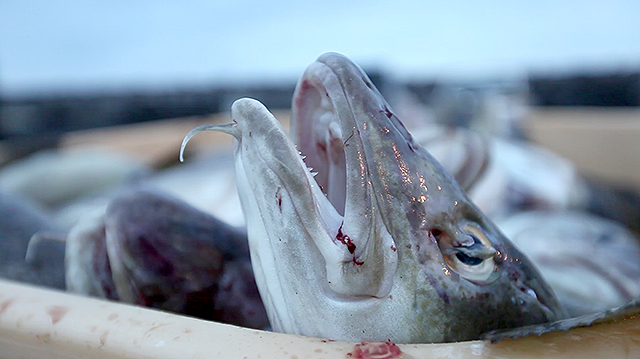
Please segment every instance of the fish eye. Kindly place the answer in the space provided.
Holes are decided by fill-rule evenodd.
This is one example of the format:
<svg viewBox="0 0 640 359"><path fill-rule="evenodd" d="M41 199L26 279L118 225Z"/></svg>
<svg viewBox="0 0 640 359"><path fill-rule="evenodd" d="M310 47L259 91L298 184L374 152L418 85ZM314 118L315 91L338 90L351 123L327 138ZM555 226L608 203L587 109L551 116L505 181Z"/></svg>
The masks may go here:
<svg viewBox="0 0 640 359"><path fill-rule="evenodd" d="M489 283L497 277L492 275L495 273L496 265L494 259L496 251L482 229L475 225L469 224L464 227L463 235L467 237L463 242L455 241L443 231L436 231L435 235L442 252L445 262L451 269L462 277L472 282L485 283Z"/></svg>
<svg viewBox="0 0 640 359"><path fill-rule="evenodd" d="M457 253L456 254L456 258L461 262L466 265L471 266L475 266L479 265L484 261L480 258L474 257L472 257L460 252L459 252Z"/></svg>

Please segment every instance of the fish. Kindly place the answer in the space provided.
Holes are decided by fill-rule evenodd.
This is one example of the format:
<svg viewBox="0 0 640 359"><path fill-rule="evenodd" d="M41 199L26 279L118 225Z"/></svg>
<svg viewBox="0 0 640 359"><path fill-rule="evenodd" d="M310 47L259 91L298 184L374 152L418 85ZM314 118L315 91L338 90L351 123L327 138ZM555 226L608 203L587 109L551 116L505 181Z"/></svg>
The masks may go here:
<svg viewBox="0 0 640 359"><path fill-rule="evenodd" d="M431 123L412 127L412 134L415 140L426 148L454 177L474 203L490 218L495 221L519 212L535 210L555 211L576 210L586 211L591 192L587 182L569 160L533 144L518 139L508 139L485 135L463 128L446 127Z"/></svg>
<svg viewBox="0 0 640 359"><path fill-rule="evenodd" d="M536 211L522 212L495 222L512 242L533 261L555 293L570 317L594 314L625 305L640 297L640 240L636 234L615 221L586 212L574 211Z"/></svg>
<svg viewBox="0 0 640 359"><path fill-rule="evenodd" d="M203 319L259 329L266 328L268 324L266 312L260 298L251 267L246 234L164 192L148 187L136 187L123 190L112 197L105 209L97 209L87 214L66 234L64 264L66 288L69 292L153 308ZM37 243L57 240L43 234L32 239Z"/></svg>
<svg viewBox="0 0 640 359"><path fill-rule="evenodd" d="M66 151L59 149L52 149L40 151L2 167L0 171L0 187L8 192L15 193L36 203L45 208L54 209L65 203L86 196L99 193L113 186L132 182L147 175L152 170L138 161L113 151L95 148L78 151Z"/></svg>
<svg viewBox="0 0 640 359"><path fill-rule="evenodd" d="M424 343L461 341L479 338L484 332L558 320L566 315L553 292L533 265L470 200L449 172L414 140L366 74L344 55L327 52L310 65L297 83L292 102L291 138L275 118L257 99L241 98L231 106L232 122L224 125L205 125L194 128L184 138L180 153L195 134L209 129L233 135L236 178L240 200L245 217L254 275L272 327L276 331L347 341L390 341L396 343Z"/></svg>
<svg viewBox="0 0 640 359"><path fill-rule="evenodd" d="M606 331L603 327L595 328L600 324L611 325L615 326L616 323L622 323L634 320L640 315L640 297L637 297L623 305L599 311L568 318L548 323L539 324L503 330L494 330L483 334L481 340L488 340L494 343L507 339L515 339L535 336L539 337L553 332L559 338L567 337L571 340L582 339L579 335L574 335L578 332L574 328L589 328L590 332L594 333L601 338ZM627 353L625 357L634 357L629 354L629 348L621 343L602 341L596 339L595 342L599 342L599 346L605 346L610 345L616 348L624 348ZM630 333L621 328L612 332L614 338L621 338ZM572 331L565 335L564 332Z"/></svg>
<svg viewBox="0 0 640 359"><path fill-rule="evenodd" d="M53 212L54 219L57 224L68 231L77 224L79 219L86 213L104 211L110 201L121 192L137 187L153 188L187 203L197 209L210 215L242 232L244 231L244 220L235 185L234 170L234 165L230 149L192 157L189 163L162 169L151 172L146 176L123 184L117 184L99 193L88 195L61 205Z"/></svg>

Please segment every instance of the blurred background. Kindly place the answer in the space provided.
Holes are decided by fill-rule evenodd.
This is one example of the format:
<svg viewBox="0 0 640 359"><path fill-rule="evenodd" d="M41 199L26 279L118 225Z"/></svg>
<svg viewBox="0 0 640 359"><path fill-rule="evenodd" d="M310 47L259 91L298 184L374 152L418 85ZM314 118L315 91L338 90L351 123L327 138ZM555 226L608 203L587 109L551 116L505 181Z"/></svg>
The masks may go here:
<svg viewBox="0 0 640 359"><path fill-rule="evenodd" d="M539 1L531 5L502 0L480 3L469 1L439 2L406 0L397 2L355 1L346 3L330 0L319 3L240 1L118 1L105 2L64 0L56 1L0 1L0 165L40 149L69 143L68 134L78 130L228 112L234 99L247 96L259 99L272 110L289 109L295 83L308 64L325 51L341 52L364 68L406 124L436 122L469 128L494 135L530 138L577 162L579 169L598 174L620 170L602 170L602 161L593 164L593 155L573 142L567 145L565 131L576 135L575 125L605 126L578 143L589 142L598 154L618 145L620 126L612 140L602 133L622 124L623 133L638 132L640 97L640 22L636 20L640 5L637 1ZM640 162L623 159L625 174L613 176L616 181L636 186L640 181ZM635 151L635 147L621 151L626 154ZM593 147L593 141L605 144Z"/></svg>
<svg viewBox="0 0 640 359"><path fill-rule="evenodd" d="M525 92L527 101L534 105L640 106L640 22L636 20L640 5L637 1L538 1L534 3L516 3L504 0L486 2L456 1L443 3L428 1L327 1L304 4L297 1L146 1L15 1L0 1L0 137L32 136L84 128L226 111L237 96L256 96L272 108L288 108L294 84L307 65L325 51L342 52L368 71L384 91L386 85L403 85L421 102L429 103L436 84L453 84L468 91L450 94L473 102L473 92L485 87L505 87Z"/></svg>

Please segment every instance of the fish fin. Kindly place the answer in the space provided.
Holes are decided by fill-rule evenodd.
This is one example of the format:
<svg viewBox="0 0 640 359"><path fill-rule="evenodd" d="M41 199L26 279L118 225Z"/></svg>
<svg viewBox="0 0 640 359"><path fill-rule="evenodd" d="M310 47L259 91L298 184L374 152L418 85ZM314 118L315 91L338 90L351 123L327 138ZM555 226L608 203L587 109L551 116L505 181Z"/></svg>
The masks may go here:
<svg viewBox="0 0 640 359"><path fill-rule="evenodd" d="M182 142L179 156L180 162L184 162L184 150L187 144L191 138L195 135L200 132L207 131L217 131L229 134L235 137L239 137L239 132L237 129L237 124L234 120L233 122L227 124L219 125L203 125L196 127L187 133Z"/></svg>
<svg viewBox="0 0 640 359"><path fill-rule="evenodd" d="M531 335L535 335L540 336L544 334L556 331L567 331L570 329L578 327L586 327L601 323L604 323L629 319L640 314L640 296L632 301L625 305L608 310L591 314L556 321L548 323L526 326L518 328L502 330L495 330L487 332L481 335L481 340L489 340L493 343L506 339L514 339Z"/></svg>

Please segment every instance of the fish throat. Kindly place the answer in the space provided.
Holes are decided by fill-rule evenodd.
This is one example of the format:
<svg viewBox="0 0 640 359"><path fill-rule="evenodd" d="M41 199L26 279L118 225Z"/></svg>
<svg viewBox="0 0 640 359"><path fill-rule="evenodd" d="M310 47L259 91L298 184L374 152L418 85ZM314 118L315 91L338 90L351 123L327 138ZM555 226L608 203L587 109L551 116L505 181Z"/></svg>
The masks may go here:
<svg viewBox="0 0 640 359"><path fill-rule="evenodd" d="M344 266L365 266L369 260L373 267L357 269L358 273L369 271L375 275L382 275L376 281L371 274L363 277L362 285L354 286L350 280L350 289L338 288L336 292L366 298L387 296L390 290L397 262L396 245L383 223L375 201L375 193L370 178L369 168L357 121L346 89L355 85L366 84L369 91L376 91L368 77L357 67L353 69L361 74L358 78L345 81L330 65L323 62L316 62L310 66L299 81L293 96L291 135L306 164L310 169L318 186L340 218L329 216L323 217L335 243L345 246L350 258L344 258ZM377 104L376 109L383 108L384 104ZM324 199L319 198L317 202L322 203ZM379 284L372 285L371 280Z"/></svg>
<svg viewBox="0 0 640 359"><path fill-rule="evenodd" d="M349 146L348 142L354 135L353 131L348 138L343 138L342 130L336 112L328 94L320 82L313 79L303 78L294 98L295 106L292 115L295 119L291 122L296 126L292 130L297 147L301 152L306 164L316 173L315 180L340 215L344 215L346 196L346 164L345 147Z"/></svg>

